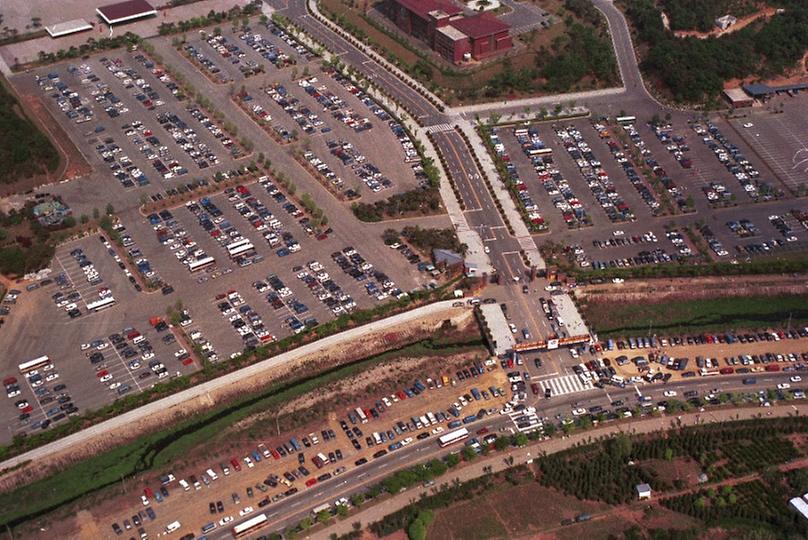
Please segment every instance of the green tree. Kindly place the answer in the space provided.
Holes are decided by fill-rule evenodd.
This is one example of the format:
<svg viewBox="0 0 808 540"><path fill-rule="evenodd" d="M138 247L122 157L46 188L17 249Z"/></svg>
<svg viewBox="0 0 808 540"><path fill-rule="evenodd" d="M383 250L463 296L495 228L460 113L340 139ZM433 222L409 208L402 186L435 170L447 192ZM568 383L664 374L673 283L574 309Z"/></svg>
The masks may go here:
<svg viewBox="0 0 808 540"><path fill-rule="evenodd" d="M111 202L106 205L106 207L105 211L107 215L111 215L115 213L114 207Z"/></svg>

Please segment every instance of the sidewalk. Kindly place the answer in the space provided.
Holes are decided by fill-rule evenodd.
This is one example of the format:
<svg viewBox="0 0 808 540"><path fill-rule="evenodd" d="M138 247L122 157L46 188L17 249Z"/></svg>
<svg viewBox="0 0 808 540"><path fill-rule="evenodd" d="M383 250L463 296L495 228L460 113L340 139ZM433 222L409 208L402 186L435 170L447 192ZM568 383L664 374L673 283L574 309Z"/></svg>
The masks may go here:
<svg viewBox="0 0 808 540"><path fill-rule="evenodd" d="M462 118L456 118L455 122L467 137L471 145L472 152L478 156L483 168L482 172L488 176L493 187L494 194L499 201L513 228L515 237L521 249L525 251L527 257L531 264L541 270L546 269L546 264L539 252L514 202L499 176L493 161L486 147L483 143L472 121Z"/></svg>
<svg viewBox="0 0 808 540"><path fill-rule="evenodd" d="M482 468L489 467L495 472L504 470L507 466L504 459L512 456L515 464L529 462L543 454L550 454L562 451L579 444L585 444L601 437L617 435L621 433L642 434L665 430L678 424L683 426L754 418L760 416L783 417L795 414L802 415L808 413L808 404L792 405L788 404L765 409L759 408L728 409L712 412L684 414L677 417L667 416L646 419L589 430L561 438L555 438L543 441L509 452L496 453L491 457L479 459L436 480L436 485L451 484L456 481L464 482L485 474ZM326 540L333 534L342 535L351 531L353 523L359 521L364 527L416 501L423 495L429 495L430 490L419 486L389 498L380 503L367 507L326 528L302 537L314 540Z"/></svg>

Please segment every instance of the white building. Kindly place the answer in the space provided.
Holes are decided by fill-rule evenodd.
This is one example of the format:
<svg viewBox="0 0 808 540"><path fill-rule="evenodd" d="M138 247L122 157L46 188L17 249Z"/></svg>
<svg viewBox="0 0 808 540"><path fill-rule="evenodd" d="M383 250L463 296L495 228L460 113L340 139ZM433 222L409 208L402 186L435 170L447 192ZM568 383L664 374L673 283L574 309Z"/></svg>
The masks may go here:
<svg viewBox="0 0 808 540"><path fill-rule="evenodd" d="M737 22L737 18L731 15L727 14L718 18L714 21L716 26L721 30L725 30Z"/></svg>
<svg viewBox="0 0 808 540"><path fill-rule="evenodd" d="M652 494L652 490L649 484L643 483L645 484L640 484L636 485L635 489L639 500L646 500L650 499Z"/></svg>

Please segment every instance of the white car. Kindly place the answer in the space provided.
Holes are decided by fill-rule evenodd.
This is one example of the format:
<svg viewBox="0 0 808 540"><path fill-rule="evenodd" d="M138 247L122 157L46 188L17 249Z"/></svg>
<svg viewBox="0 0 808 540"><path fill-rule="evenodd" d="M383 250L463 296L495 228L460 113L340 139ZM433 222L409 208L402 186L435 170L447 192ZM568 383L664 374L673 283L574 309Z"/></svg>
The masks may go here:
<svg viewBox="0 0 808 540"><path fill-rule="evenodd" d="M777 388L781 390L789 389L790 388L790 384L788 383L781 383L777 385Z"/></svg>
<svg viewBox="0 0 808 540"><path fill-rule="evenodd" d="M89 343L82 343L80 347L82 351L89 349L91 346L91 344Z"/></svg>
<svg viewBox="0 0 808 540"><path fill-rule="evenodd" d="M113 375L108 373L109 374L107 374L100 378L100 380L102 383L110 381L113 377Z"/></svg>
<svg viewBox="0 0 808 540"><path fill-rule="evenodd" d="M46 382L50 382L58 378L59 378L59 374L55 372L51 373L49 373L45 378Z"/></svg>
<svg viewBox="0 0 808 540"><path fill-rule="evenodd" d="M233 518L230 516L225 516L218 522L219 524L219 526L223 526L233 521Z"/></svg>
<svg viewBox="0 0 808 540"><path fill-rule="evenodd" d="M142 503L144 506L148 506L150 504L148 499L145 495L141 495L141 499Z"/></svg>
<svg viewBox="0 0 808 540"><path fill-rule="evenodd" d="M586 409L582 408L577 408L572 410L572 415L575 416L580 416L586 414Z"/></svg>
<svg viewBox="0 0 808 540"><path fill-rule="evenodd" d="M663 392L663 395L666 397L673 397L677 396L677 392L672 390L667 390Z"/></svg>
<svg viewBox="0 0 808 540"><path fill-rule="evenodd" d="M490 253L490 247L486 245L485 247L484 245L484 251L486 254Z"/></svg>
<svg viewBox="0 0 808 540"><path fill-rule="evenodd" d="M798 383L802 380L800 376L796 375L790 377L790 381L793 383Z"/></svg>
<svg viewBox="0 0 808 540"><path fill-rule="evenodd" d="M620 230L613 231L613 236L617 237L622 236L625 234L624 231Z"/></svg>
<svg viewBox="0 0 808 540"><path fill-rule="evenodd" d="M748 123L744 123L743 126L745 128L749 128L754 127L754 124L750 122L746 122Z"/></svg>
<svg viewBox="0 0 808 540"><path fill-rule="evenodd" d="M252 468L254 467L254 463L252 461L249 457L244 457L243 462L249 467L247 468Z"/></svg>
<svg viewBox="0 0 808 540"><path fill-rule="evenodd" d="M179 357L188 352L183 348L181 348L181 349L174 353L174 356L178 358Z"/></svg>
<svg viewBox="0 0 808 540"><path fill-rule="evenodd" d="M240 518L241 517L243 517L253 512L254 511L253 507L249 506L248 506L239 511Z"/></svg>
<svg viewBox="0 0 808 540"><path fill-rule="evenodd" d="M510 329L513 334L516 334L517 332L517 328L515 324L513 323L508 323Z"/></svg>
<svg viewBox="0 0 808 540"><path fill-rule="evenodd" d="M121 383L117 381L109 385L109 389L112 390L114 390L120 387L121 385Z"/></svg>

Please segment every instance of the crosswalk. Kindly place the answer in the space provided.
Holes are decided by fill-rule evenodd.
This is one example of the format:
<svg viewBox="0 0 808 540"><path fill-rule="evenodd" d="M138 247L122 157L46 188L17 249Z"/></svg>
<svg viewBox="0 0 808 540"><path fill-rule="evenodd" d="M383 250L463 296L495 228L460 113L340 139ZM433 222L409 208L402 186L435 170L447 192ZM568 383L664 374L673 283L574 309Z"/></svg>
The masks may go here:
<svg viewBox="0 0 808 540"><path fill-rule="evenodd" d="M539 381L539 385L543 393L547 388L551 388L551 395L556 396L587 391L593 389L592 381L582 382L577 375L573 374Z"/></svg>
<svg viewBox="0 0 808 540"><path fill-rule="evenodd" d="M425 128L428 133L436 133L453 131L454 127L452 125L445 123L437 124L429 126Z"/></svg>

